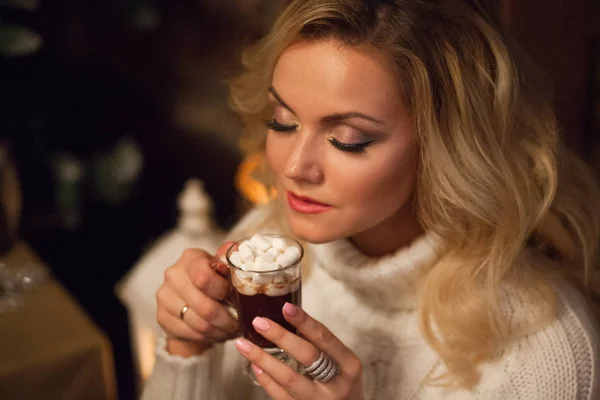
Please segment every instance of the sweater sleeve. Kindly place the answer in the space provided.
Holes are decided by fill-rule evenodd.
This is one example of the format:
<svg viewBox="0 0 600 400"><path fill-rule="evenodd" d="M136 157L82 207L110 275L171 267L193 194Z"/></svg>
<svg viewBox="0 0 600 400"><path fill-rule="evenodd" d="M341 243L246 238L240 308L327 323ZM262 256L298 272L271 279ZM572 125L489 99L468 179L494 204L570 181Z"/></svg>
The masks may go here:
<svg viewBox="0 0 600 400"><path fill-rule="evenodd" d="M151 375L146 382L141 400L180 400L203 399L222 400L226 399L221 383L221 363L223 350L221 345L217 345L200 355L187 358L169 354L166 349L166 341L163 337L159 342L156 352L156 362Z"/></svg>
<svg viewBox="0 0 600 400"><path fill-rule="evenodd" d="M262 388L254 385L245 373L247 362L237 351L232 341L216 345L201 355L185 358L169 354L166 349L166 340L162 338L156 351L156 362L152 374L146 382L141 399L147 400L265 400L269 398Z"/></svg>
<svg viewBox="0 0 600 400"><path fill-rule="evenodd" d="M252 400L260 398L261 393L252 387L248 378L240 373L244 362L230 343L216 345L201 355L185 358L169 354L166 349L166 339L160 339L156 351L156 361L151 375L145 383L141 400L190 400L194 399L219 400L241 399ZM237 240L243 236L252 234L262 229L273 229L270 222L274 207L270 205L251 209L240 221L229 234L229 240Z"/></svg>
<svg viewBox="0 0 600 400"><path fill-rule="evenodd" d="M565 287L558 290L557 318L548 326L541 330L526 336L511 345L509 351L498 361L483 368L482 379L477 391L479 399L528 400L592 400L600 398L600 359L599 332L594 315L589 310L582 296L571 287Z"/></svg>

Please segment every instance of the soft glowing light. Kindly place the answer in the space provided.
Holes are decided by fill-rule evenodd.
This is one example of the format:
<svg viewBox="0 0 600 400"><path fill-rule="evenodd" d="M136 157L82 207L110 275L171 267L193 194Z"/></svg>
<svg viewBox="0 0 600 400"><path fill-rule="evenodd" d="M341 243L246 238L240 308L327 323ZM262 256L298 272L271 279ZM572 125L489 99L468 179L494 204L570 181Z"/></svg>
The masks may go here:
<svg viewBox="0 0 600 400"><path fill-rule="evenodd" d="M240 165L237 172L235 182L238 190L242 196L254 204L265 204L270 202L277 194L275 188L269 188L261 182L258 181L252 177L252 173L259 168L263 160L263 153L255 153L248 156Z"/></svg>
<svg viewBox="0 0 600 400"><path fill-rule="evenodd" d="M156 339L156 335L150 328L139 327L137 333L139 350L138 359L141 377L145 381L151 374L155 361L155 352L157 340Z"/></svg>

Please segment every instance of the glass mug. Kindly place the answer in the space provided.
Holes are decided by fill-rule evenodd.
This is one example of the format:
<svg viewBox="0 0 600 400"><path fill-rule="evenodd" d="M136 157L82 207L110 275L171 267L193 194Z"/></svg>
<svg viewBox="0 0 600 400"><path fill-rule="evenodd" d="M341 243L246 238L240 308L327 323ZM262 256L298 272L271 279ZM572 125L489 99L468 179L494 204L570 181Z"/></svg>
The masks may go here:
<svg viewBox="0 0 600 400"><path fill-rule="evenodd" d="M251 324L255 317L266 317L293 333L297 333L296 328L287 322L283 316L282 308L286 302L301 307L301 269L304 250L299 242L286 236L273 234L260 234L264 237L270 239L279 238L284 240L286 247L296 247L299 251L298 260L292 265L283 268L263 271L243 269L231 261L231 256L243 242L247 241L251 238L245 238L232 245L226 252L226 259L229 267L232 287L232 295L231 300L236 312L242 336L286 364L297 370L297 362L281 349L258 333ZM259 385L249 362L248 362L245 369L246 373L256 385Z"/></svg>

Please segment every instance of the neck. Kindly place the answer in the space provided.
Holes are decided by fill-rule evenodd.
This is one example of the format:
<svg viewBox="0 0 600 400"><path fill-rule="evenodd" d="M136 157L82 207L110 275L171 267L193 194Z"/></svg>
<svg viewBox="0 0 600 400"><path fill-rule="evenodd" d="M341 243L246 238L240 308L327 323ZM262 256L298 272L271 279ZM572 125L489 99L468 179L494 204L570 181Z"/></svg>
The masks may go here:
<svg viewBox="0 0 600 400"><path fill-rule="evenodd" d="M443 250L442 242L431 232L425 232L397 251L381 256L370 256L366 254L348 239L341 239L326 243L309 245L317 266L320 266L312 272L323 270L346 290L351 292L356 302L369 305L370 309L385 310L414 309L417 305L417 290L422 273L437 262ZM349 297L339 296L341 302L347 303Z"/></svg>
<svg viewBox="0 0 600 400"><path fill-rule="evenodd" d="M411 243L424 232L416 217L413 206L410 202L391 217L373 227L353 236L349 238L356 248L368 256L376 257L395 252L399 249L407 246Z"/></svg>

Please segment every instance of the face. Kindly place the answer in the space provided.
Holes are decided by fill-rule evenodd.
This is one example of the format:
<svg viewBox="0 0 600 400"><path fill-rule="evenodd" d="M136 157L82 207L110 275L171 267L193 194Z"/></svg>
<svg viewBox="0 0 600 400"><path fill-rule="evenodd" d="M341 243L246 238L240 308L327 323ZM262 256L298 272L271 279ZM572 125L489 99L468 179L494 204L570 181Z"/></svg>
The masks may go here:
<svg viewBox="0 0 600 400"><path fill-rule="evenodd" d="M283 53L276 64L269 98L273 108L273 118L267 124L269 128L266 145L267 163L275 174L277 187L285 204L286 216L293 233L303 240L314 243L322 243L341 238L351 238L357 241L386 241L386 235L401 235L401 231L410 225L412 230L415 219L412 204L418 160L415 134L401 96L396 75L382 58L371 52L350 47L333 41L297 42Z"/></svg>

